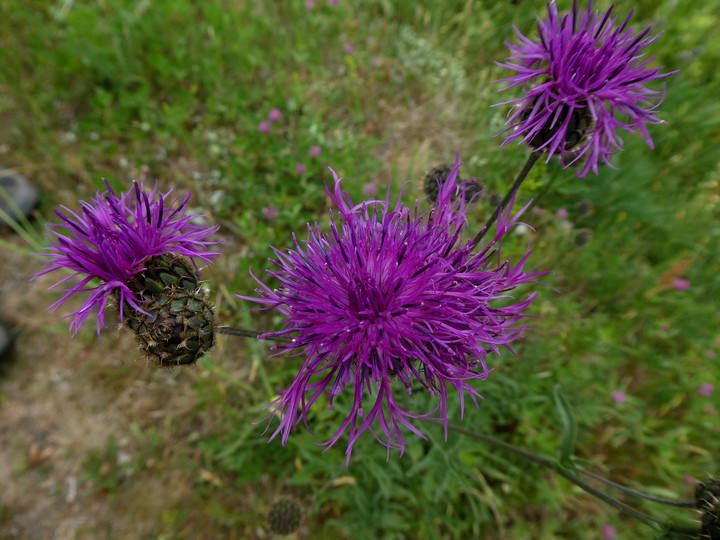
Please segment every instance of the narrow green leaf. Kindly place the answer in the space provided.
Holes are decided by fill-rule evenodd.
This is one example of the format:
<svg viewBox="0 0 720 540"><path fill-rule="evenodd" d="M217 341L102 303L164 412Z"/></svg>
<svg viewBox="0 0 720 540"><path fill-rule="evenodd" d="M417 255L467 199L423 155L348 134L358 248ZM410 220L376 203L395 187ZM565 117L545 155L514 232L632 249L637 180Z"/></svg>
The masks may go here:
<svg viewBox="0 0 720 540"><path fill-rule="evenodd" d="M556 385L553 389L553 397L563 425L563 431L559 451L559 463L563 466L572 468L574 449L577 436L577 427L574 415L568 402L562 394L560 385Z"/></svg>

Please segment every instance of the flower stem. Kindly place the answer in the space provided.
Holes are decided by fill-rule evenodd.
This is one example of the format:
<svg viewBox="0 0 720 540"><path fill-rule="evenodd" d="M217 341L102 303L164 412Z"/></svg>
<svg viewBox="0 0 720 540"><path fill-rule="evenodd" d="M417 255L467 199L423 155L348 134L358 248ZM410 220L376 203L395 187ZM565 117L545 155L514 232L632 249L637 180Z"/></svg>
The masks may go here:
<svg viewBox="0 0 720 540"><path fill-rule="evenodd" d="M544 457L528 452L503 441L450 424L447 426L451 430L508 452L550 469L554 471L585 491L612 506L619 511L638 520L656 530L662 530L663 523L590 486L556 462Z"/></svg>
<svg viewBox="0 0 720 540"><path fill-rule="evenodd" d="M535 151L530 153L526 162L507 193L490 218L485 225L472 241L470 245L474 246L478 244L489 230L496 220L500 212L506 208L511 198L517 191L522 183L526 178L532 168L543 153Z"/></svg>
<svg viewBox="0 0 720 540"><path fill-rule="evenodd" d="M652 496L634 490L611 481L593 473L581 469L577 469L580 473L603 483L609 486L613 487L633 496L669 506L687 508L695 508L697 503L694 500L690 501L679 501Z"/></svg>
<svg viewBox="0 0 720 540"><path fill-rule="evenodd" d="M263 337L263 333L255 330L245 329L223 325L217 327L217 333L242 337L272 340L282 342L290 342L293 341L289 338L277 336L269 337L271 336Z"/></svg>

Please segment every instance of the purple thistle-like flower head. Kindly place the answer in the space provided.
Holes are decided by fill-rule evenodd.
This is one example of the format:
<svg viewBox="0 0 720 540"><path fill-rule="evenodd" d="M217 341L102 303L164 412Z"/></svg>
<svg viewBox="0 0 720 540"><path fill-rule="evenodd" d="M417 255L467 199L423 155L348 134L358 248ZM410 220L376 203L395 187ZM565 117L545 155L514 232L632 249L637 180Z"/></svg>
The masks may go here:
<svg viewBox="0 0 720 540"><path fill-rule="evenodd" d="M500 104L513 104L507 122L506 139L502 145L515 141L524 142L538 151L548 151L548 160L556 154L565 167L582 160L577 176L583 177L591 170L598 175L598 162L611 166L610 157L622 149L623 143L617 130L641 131L649 147L653 146L646 124L663 123L655 115L664 98L664 92L647 89L645 83L666 77L672 73L660 74L661 68L649 68L655 57L648 57L642 50L655 41L660 34L651 37L649 28L636 35L628 24L633 12L620 24L612 14L614 6L602 15L593 10L592 0L585 11L579 10L576 0L570 13L560 16L554 1L548 2L548 15L545 21L538 19L539 39L529 39L515 29L519 41L517 45L507 44L512 54L501 66L516 72L514 76L498 81L508 83L504 90L521 85L525 91L524 96Z"/></svg>
<svg viewBox="0 0 720 540"><path fill-rule="evenodd" d="M82 212L77 213L65 207L56 211L62 222L48 225L49 232L54 236L47 251L47 267L32 278L60 269L70 270L71 274L54 284L51 289L76 277L81 278L70 289L61 289L67 294L48 308L53 311L75 294L81 292L91 293L79 309L65 317L73 317L70 327L74 335L92 312L97 311L97 332L105 326L104 309L112 294L118 293L121 321L125 302L143 314L142 304L129 285L135 276L145 270L148 258L168 254L174 254L209 263L219 254L204 249L219 242L206 240L219 228L191 224L194 216L184 215L190 193L181 201L169 199L172 189L163 195L156 187L146 194L143 184L135 182L129 192L116 195L106 182L107 191L96 195L90 202L81 201ZM103 282L96 285L91 282L96 279Z"/></svg>
<svg viewBox="0 0 720 540"><path fill-rule="evenodd" d="M277 289L260 282L259 297L243 297L283 314L284 328L263 337L293 335L291 343L277 347L292 356L305 356L293 383L269 406L281 421L270 440L281 434L282 444L301 419L307 427L308 411L324 394L331 405L342 394L348 394L351 411L331 438L322 444L330 447L347 431L349 438L346 454L349 461L354 443L368 430L386 447L404 449L403 430L424 437L412 420L431 417L442 420L447 431L447 402L451 388L458 392L461 407L467 394L477 406L475 379L485 380L491 370L486 357L508 346L527 329L520 321L535 295L515 302L509 292L543 274L524 270L529 252L515 265L501 259L501 242L525 208L511 217L512 204L501 212L494 237L485 247L475 250L471 242L464 239L468 211L480 197L465 201L465 187L456 183L460 164L456 162L440 189L435 207L427 213L405 207L399 200L391 205L389 190L385 200L374 200L355 205L341 188L341 182L335 174L334 188L326 190L334 206L329 233L322 233L318 225L308 226L308 240L295 242L295 249L284 252L274 248L276 269L268 272L280 283ZM400 395L421 387L439 398L436 408L419 414L405 409Z"/></svg>

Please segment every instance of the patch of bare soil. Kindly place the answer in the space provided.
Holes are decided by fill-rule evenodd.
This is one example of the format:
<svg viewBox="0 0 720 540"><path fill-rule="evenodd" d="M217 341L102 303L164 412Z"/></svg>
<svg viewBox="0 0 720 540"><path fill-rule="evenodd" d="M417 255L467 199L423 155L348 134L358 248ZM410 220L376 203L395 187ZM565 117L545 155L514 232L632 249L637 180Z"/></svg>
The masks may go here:
<svg viewBox="0 0 720 540"><path fill-rule="evenodd" d="M43 266L40 259L1 248L0 279L0 318L20 330L14 358L4 364L0 381L0 539L156 538L179 509L196 507L194 485L201 470L199 453L185 444L191 434L201 437L205 430L204 419L192 413L197 400L192 384L206 375L200 368L159 370L147 364L138 351L132 335L114 325L102 332L102 342L98 342L91 322L74 338L68 332L68 321L58 319L80 303L71 301L56 314L44 309L59 298L59 293L46 290L58 276L45 276L31 283L28 279ZM148 454L139 434L152 433L157 439L154 451ZM88 467L89 456L96 456L97 467ZM192 528L211 526L199 519ZM109 453L113 438L118 448ZM134 470L123 466L131 462L136 464ZM176 466L184 461L188 464L184 470Z"/></svg>

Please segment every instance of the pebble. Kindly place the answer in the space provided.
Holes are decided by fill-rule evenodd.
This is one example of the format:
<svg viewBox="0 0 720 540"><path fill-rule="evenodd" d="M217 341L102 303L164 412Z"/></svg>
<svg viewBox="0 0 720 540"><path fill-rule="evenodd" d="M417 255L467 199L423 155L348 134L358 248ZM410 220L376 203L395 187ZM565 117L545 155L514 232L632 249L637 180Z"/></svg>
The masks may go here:
<svg viewBox="0 0 720 540"><path fill-rule="evenodd" d="M37 204L39 199L39 194L36 188L30 184L30 182L23 177L15 173L9 172L0 172L0 188L4 189L4 193L0 193L0 210L8 214L16 220L20 217L8 203L5 196L8 195L25 217L27 216ZM0 215L0 227L4 226L8 227L8 222Z"/></svg>

